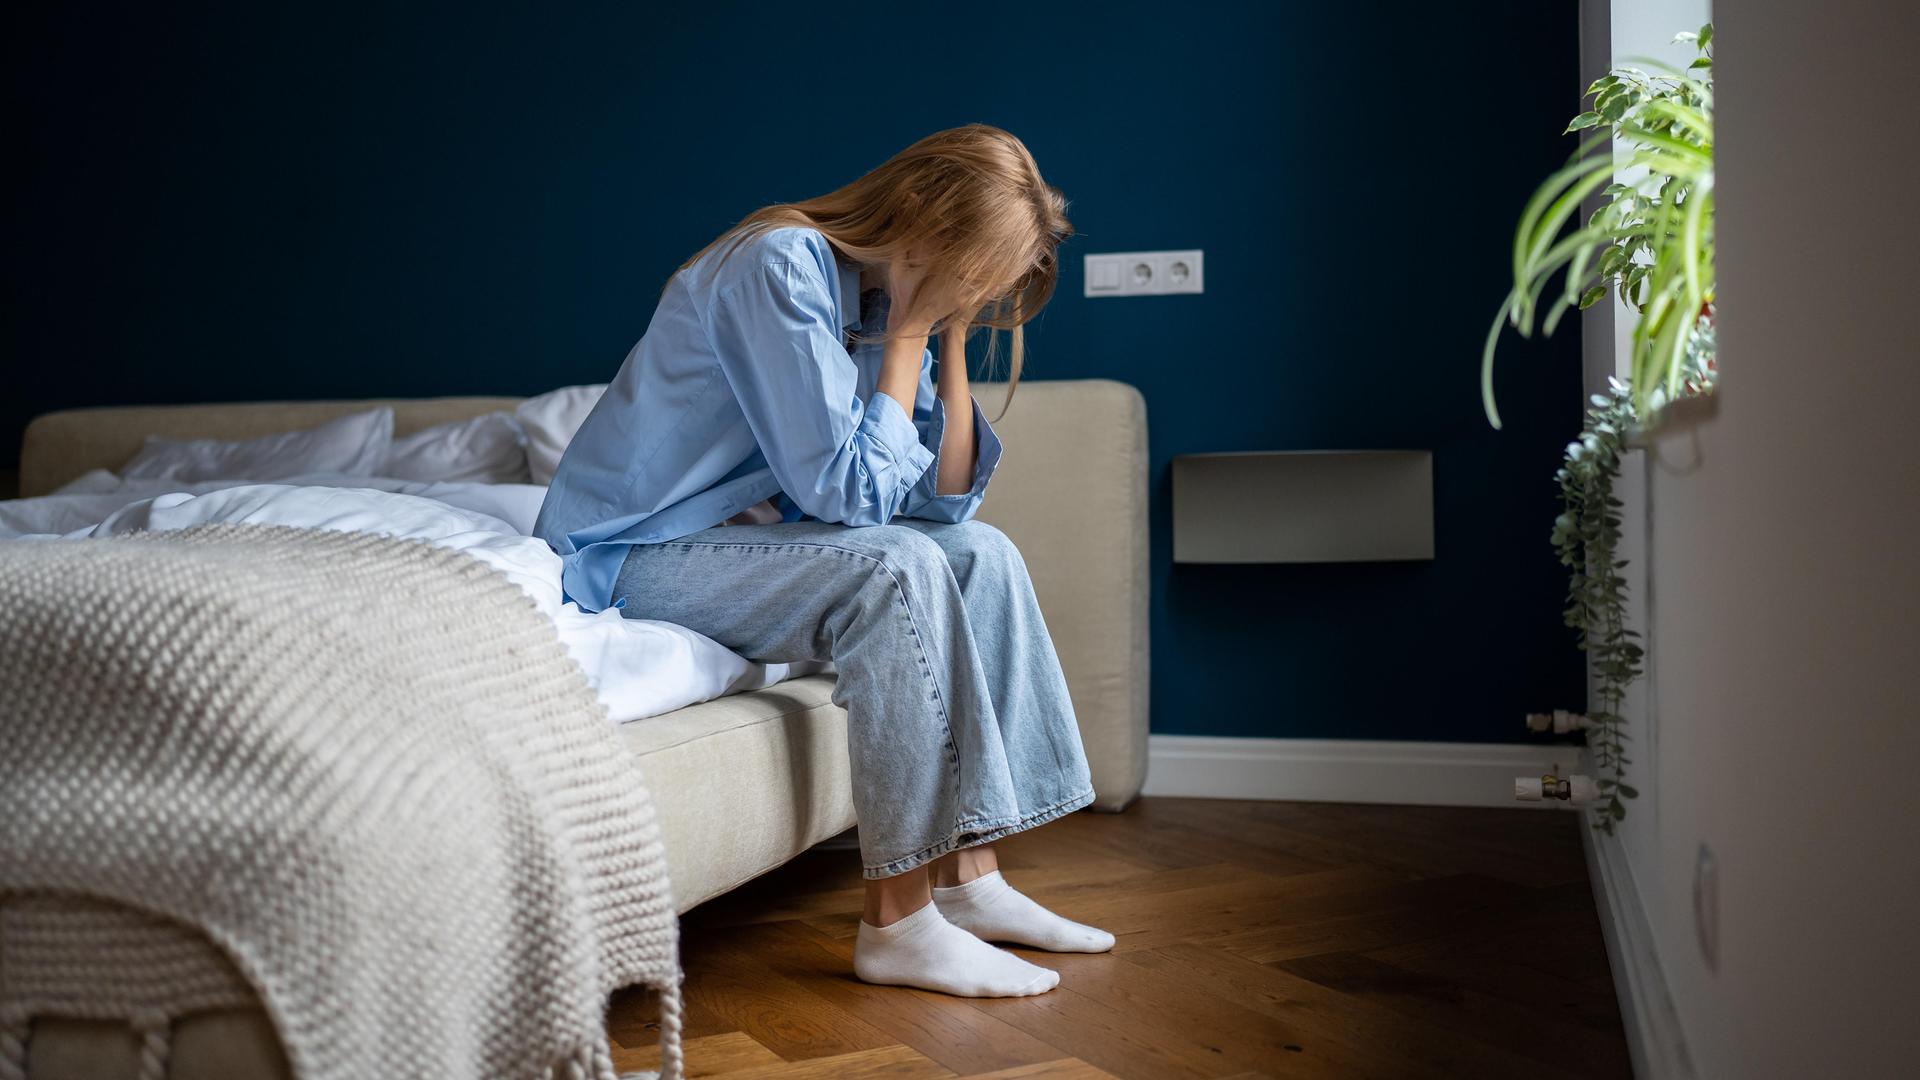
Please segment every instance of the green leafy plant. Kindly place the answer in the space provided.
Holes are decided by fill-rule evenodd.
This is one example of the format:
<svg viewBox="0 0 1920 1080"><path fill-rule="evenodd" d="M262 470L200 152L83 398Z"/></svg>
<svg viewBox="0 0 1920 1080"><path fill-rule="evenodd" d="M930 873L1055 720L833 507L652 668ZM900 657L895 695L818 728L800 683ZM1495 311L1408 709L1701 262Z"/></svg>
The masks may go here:
<svg viewBox="0 0 1920 1080"><path fill-rule="evenodd" d="M1635 319L1629 377L1609 379L1609 393L1592 395L1579 439L1569 444L1557 476L1563 506L1551 539L1570 576L1564 619L1590 658L1594 689L1585 735L1595 763L1600 803L1594 826L1610 834L1638 792L1626 782L1626 721L1622 711L1627 689L1642 673L1643 649L1626 619L1627 586L1619 553L1622 504L1613 493L1630 436L1676 399L1711 393L1715 376L1712 115L1712 24L1675 39L1694 42L1700 54L1684 73L1648 61L1659 76L1638 67L1619 67L1587 88L1593 107L1573 118L1566 132L1590 131L1569 162L1539 186L1522 213L1513 242L1513 284L1490 328L1482 358L1481 386L1487 418L1500 427L1492 380L1494 353L1504 323L1530 338L1537 326L1550 336L1567 310L1588 308L1613 292ZM1583 226L1567 229L1584 200L1597 195L1600 205Z"/></svg>
<svg viewBox="0 0 1920 1080"><path fill-rule="evenodd" d="M1640 635L1626 624L1627 583L1621 572L1629 563L1619 558L1623 503L1613 495L1630 433L1637 428L1637 412L1628 382L1611 377L1608 393L1591 396L1581 436L1567 446L1563 465L1555 474L1564 508L1553 524L1552 541L1562 565L1570 571L1564 623L1577 632L1580 646L1590 657L1594 691L1587 716L1586 739L1601 776L1595 781L1600 801L1595 825L1609 834L1626 813L1624 799L1636 798L1639 792L1626 782L1626 720L1622 710L1628 686L1643 673ZM1682 395L1706 394L1713 380L1715 334L1709 314L1690 336L1680 381Z"/></svg>
<svg viewBox="0 0 1920 1080"><path fill-rule="evenodd" d="M1568 164L1541 184L1522 211L1512 246L1513 284L1491 326L1483 351L1481 379L1484 409L1492 426L1501 426L1493 388L1494 353L1503 323L1531 338L1536 328L1550 336L1567 310L1591 307L1612 291L1635 318L1629 392L1638 416L1649 421L1663 405L1683 395L1690 341L1713 298L1712 26L1676 38L1696 43L1701 55L1685 70L1656 75L1637 67L1620 67L1592 83L1586 93L1594 107L1571 120L1566 132L1588 131ZM1566 231L1583 202L1597 193L1600 204L1584 226ZM1558 276L1557 291L1549 298L1549 287Z"/></svg>
<svg viewBox="0 0 1920 1080"><path fill-rule="evenodd" d="M1608 832L1627 812L1623 800L1639 794L1623 780L1628 763L1623 702L1628 685L1642 673L1638 633L1626 626L1626 582L1620 572L1628 563L1618 558L1622 503L1613 495L1626 433L1632 428L1634 411L1628 384L1617 378L1610 380L1610 393L1592 395L1582 436L1567 447L1565 464L1556 472L1564 508L1554 523L1552 540L1562 564L1571 570L1564 621L1578 633L1580 647L1589 654L1594 688L1587 716L1586 739L1597 769L1604 774L1595 780L1600 804L1595 823Z"/></svg>

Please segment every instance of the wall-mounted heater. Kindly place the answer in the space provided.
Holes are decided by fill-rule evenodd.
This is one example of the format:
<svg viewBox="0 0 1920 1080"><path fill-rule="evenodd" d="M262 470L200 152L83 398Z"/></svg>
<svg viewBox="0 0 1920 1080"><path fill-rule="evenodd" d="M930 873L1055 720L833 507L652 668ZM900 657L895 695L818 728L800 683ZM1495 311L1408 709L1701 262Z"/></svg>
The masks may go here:
<svg viewBox="0 0 1920 1080"><path fill-rule="evenodd" d="M1430 560L1434 554L1432 455L1427 451L1385 450L1357 451L1312 450L1298 451L1209 453L1176 456L1173 461L1173 562L1228 564Z"/></svg>

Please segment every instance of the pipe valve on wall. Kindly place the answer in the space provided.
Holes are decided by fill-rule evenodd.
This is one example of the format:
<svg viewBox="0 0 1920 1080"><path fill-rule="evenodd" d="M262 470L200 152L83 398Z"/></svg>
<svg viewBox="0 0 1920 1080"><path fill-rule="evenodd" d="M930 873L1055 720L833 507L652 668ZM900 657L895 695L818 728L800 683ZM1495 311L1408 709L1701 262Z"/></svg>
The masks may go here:
<svg viewBox="0 0 1920 1080"><path fill-rule="evenodd" d="M1514 780L1514 793L1516 800L1534 802L1549 800L1561 801L1576 807L1588 805L1594 800L1596 789L1591 777L1577 774L1565 777L1547 774L1537 777L1519 777Z"/></svg>
<svg viewBox="0 0 1920 1080"><path fill-rule="evenodd" d="M1551 731L1555 734L1562 735L1589 727L1591 723L1587 716L1570 712L1563 709L1558 709L1550 713L1527 714L1526 725L1529 731L1537 733Z"/></svg>

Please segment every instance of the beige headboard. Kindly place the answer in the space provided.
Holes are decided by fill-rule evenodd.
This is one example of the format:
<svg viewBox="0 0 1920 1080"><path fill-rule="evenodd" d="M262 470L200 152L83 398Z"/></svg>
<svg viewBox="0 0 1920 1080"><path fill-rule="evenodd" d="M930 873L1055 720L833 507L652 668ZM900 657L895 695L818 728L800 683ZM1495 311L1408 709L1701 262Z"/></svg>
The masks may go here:
<svg viewBox="0 0 1920 1080"><path fill-rule="evenodd" d="M449 420L465 419L491 411L514 408L521 399L505 397L450 397L421 399L279 402L90 408L47 413L34 419L24 433L20 465L20 497L43 495L95 468L117 469L137 455L146 437L243 439L313 427L339 416L379 406L389 406L395 411L395 435L405 435Z"/></svg>
<svg viewBox="0 0 1920 1080"><path fill-rule="evenodd" d="M1101 808L1117 809L1135 796L1144 781L1148 708L1147 432L1144 399L1132 385L1096 379L1025 382L996 428L1007 448L978 517L1006 531L1024 555L1075 702ZM393 407L397 434L517 405L520 399L496 396L424 399L252 403L82 409L47 414L33 420L24 436L20 475L21 496L41 495L94 468L116 469L137 454L146 436L239 439L311 427L337 416L377 405ZM1005 384L978 383L975 394L990 417L1000 412Z"/></svg>

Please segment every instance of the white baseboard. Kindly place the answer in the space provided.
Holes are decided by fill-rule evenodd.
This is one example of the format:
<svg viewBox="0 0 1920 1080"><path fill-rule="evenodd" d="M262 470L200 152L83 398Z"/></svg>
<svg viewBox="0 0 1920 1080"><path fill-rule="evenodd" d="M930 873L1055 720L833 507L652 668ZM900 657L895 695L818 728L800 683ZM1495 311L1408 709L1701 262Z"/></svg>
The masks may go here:
<svg viewBox="0 0 1920 1080"><path fill-rule="evenodd" d="M1559 804L1515 802L1512 785L1515 777L1574 771L1579 747L1563 744L1474 744L1391 741L1238 738L1150 734L1145 795L1422 805L1559 808Z"/></svg>
<svg viewBox="0 0 1920 1080"><path fill-rule="evenodd" d="M1582 829L1591 883L1606 944L1635 1076L1640 1080L1687 1080L1696 1074L1687 1051L1680 1020L1658 958L1657 942L1635 883L1624 844L1618 836L1608 836L1588 827Z"/></svg>

